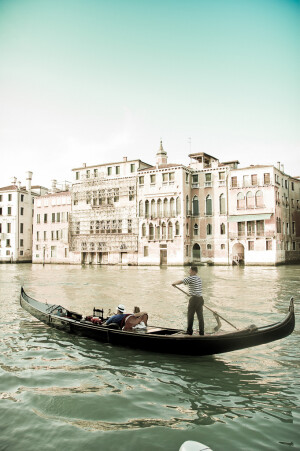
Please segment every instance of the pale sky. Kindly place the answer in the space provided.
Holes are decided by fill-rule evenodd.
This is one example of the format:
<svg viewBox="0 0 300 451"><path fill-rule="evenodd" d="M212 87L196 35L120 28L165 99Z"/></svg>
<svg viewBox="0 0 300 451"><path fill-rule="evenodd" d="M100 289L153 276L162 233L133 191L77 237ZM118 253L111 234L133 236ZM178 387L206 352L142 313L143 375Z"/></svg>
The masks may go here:
<svg viewBox="0 0 300 451"><path fill-rule="evenodd" d="M71 180L71 169L85 164L89 165L120 161L125 156L153 164L161 138L170 163L188 164L190 152L205 152L223 161L238 159L242 165L284 163L287 174L300 176L300 94L299 85L300 63L300 0L14 0L0 0L0 148L1 152L0 187L9 184L12 175L25 182L25 171L33 170L33 183L50 186L50 179Z"/></svg>

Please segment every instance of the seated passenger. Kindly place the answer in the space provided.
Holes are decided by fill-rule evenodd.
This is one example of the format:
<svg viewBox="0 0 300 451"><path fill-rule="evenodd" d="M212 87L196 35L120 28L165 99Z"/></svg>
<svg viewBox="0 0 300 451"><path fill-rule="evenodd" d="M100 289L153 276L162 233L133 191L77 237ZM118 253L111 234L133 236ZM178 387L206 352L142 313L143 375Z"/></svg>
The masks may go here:
<svg viewBox="0 0 300 451"><path fill-rule="evenodd" d="M125 314L125 307L123 304L119 304L117 308L117 313L109 318L103 325L107 326L112 323L115 323L119 325L120 326L123 319L124 318L128 315Z"/></svg>

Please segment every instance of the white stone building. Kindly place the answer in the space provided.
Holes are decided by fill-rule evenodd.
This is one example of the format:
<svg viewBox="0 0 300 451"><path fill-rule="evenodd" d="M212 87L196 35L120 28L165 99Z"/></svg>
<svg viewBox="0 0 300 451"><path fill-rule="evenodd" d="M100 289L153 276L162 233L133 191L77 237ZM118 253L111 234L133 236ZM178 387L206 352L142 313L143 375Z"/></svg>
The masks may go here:
<svg viewBox="0 0 300 451"><path fill-rule="evenodd" d="M79 168L73 169L74 177L72 188L72 213L70 219L70 257L73 263L102 264L138 264L138 227L137 204L137 175L139 170L151 166L139 160L128 160L125 156L123 161L119 162L89 166L84 165Z"/></svg>
<svg viewBox="0 0 300 451"><path fill-rule="evenodd" d="M32 263L70 263L72 257L69 253L69 219L71 212L71 192L64 190L58 190L54 180L52 192L36 199L34 203L33 238Z"/></svg>
<svg viewBox="0 0 300 451"><path fill-rule="evenodd" d="M246 264L268 264L272 265L296 261L300 261L300 180L285 174L283 166L278 163L277 167L271 166L256 165L231 171L229 193L229 247L230 261L237 262L241 261Z"/></svg>
<svg viewBox="0 0 300 451"><path fill-rule="evenodd" d="M27 172L26 177L26 186L22 186L14 177L11 185L0 188L0 262L30 262L32 259L32 231L34 200L48 190L40 186L32 186L32 172Z"/></svg>

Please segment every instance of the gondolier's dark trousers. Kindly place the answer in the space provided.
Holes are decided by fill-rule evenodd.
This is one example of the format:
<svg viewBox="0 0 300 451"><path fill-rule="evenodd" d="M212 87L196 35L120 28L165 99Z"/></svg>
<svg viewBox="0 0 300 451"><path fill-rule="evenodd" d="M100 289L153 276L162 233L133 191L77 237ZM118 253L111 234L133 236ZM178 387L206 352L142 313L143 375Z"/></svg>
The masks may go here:
<svg viewBox="0 0 300 451"><path fill-rule="evenodd" d="M204 300L202 296L192 296L189 300L187 318L188 323L187 326L187 333L191 334L191 336L193 332L193 328L194 316L196 312L198 318L199 324L199 333L200 335L204 335L204 327L203 308Z"/></svg>

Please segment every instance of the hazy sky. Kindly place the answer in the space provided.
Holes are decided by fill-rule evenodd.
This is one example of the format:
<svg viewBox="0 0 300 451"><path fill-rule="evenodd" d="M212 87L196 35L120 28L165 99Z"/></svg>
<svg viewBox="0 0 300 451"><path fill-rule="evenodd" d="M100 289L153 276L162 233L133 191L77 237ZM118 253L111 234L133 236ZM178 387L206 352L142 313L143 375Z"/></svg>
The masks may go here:
<svg viewBox="0 0 300 451"><path fill-rule="evenodd" d="M24 181L26 170L33 170L33 183L49 186L51 179L71 180L71 169L85 162L89 165L122 160L123 156L153 163L161 138L170 162L188 164L190 152L205 152L225 161L238 159L242 165L284 163L286 172L292 175L300 175L300 98L299 87L300 61L300 2L295 0L36 0L0 0L0 145L1 153L0 186L7 185L13 175Z"/></svg>

